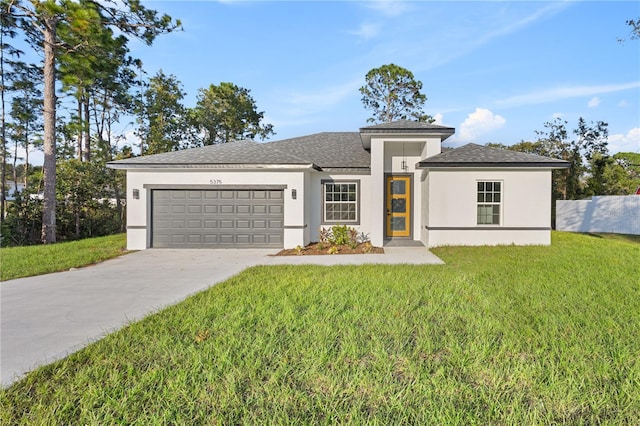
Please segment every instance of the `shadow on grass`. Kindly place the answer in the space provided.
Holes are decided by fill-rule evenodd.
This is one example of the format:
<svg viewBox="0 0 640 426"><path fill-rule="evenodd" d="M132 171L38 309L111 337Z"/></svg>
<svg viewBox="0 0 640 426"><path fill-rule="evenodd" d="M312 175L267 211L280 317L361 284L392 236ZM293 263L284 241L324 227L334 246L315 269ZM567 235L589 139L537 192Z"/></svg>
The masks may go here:
<svg viewBox="0 0 640 426"><path fill-rule="evenodd" d="M640 244L640 235L621 234L607 233L585 233L584 235L596 238L603 239L609 239L627 242L633 243Z"/></svg>

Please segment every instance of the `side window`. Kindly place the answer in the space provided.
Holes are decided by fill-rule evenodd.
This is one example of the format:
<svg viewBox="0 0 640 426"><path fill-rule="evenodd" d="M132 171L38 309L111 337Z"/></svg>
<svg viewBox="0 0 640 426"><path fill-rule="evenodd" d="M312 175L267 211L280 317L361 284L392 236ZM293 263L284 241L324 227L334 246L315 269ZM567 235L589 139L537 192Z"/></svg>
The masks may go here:
<svg viewBox="0 0 640 426"><path fill-rule="evenodd" d="M477 225L500 225L501 221L502 186L502 182L498 181L477 181Z"/></svg>
<svg viewBox="0 0 640 426"><path fill-rule="evenodd" d="M322 195L323 199L322 204L322 224L359 224L359 181L322 181Z"/></svg>

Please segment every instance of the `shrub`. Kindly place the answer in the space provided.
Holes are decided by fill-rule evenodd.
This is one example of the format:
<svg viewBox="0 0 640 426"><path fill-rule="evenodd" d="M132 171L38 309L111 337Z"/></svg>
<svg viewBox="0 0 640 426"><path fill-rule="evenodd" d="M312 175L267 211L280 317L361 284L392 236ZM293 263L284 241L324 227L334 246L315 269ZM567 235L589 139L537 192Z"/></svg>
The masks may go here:
<svg viewBox="0 0 640 426"><path fill-rule="evenodd" d="M348 244L349 240L349 228L345 225L334 225L331 229L331 236L332 234L331 243L334 245L344 245Z"/></svg>
<svg viewBox="0 0 640 426"><path fill-rule="evenodd" d="M355 228L344 225L335 225L330 228L320 227L319 236L320 241L318 245L322 250L326 245L337 246L347 245L352 249L356 248L360 241L360 236Z"/></svg>

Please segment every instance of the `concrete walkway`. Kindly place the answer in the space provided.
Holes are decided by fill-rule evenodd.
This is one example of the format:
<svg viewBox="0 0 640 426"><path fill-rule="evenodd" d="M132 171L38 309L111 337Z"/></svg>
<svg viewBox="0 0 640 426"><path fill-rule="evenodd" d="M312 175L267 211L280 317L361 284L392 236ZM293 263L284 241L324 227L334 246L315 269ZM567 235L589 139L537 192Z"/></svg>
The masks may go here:
<svg viewBox="0 0 640 426"><path fill-rule="evenodd" d="M408 247L385 248L385 254L357 255L291 256L271 256L277 251L248 249L238 250L146 250L133 253L89 267L64 272L0 282L0 385L6 387L33 369L62 358L128 323L139 319L164 307L171 305L255 265L302 264L332 265L345 264L443 264L441 260L424 248Z"/></svg>

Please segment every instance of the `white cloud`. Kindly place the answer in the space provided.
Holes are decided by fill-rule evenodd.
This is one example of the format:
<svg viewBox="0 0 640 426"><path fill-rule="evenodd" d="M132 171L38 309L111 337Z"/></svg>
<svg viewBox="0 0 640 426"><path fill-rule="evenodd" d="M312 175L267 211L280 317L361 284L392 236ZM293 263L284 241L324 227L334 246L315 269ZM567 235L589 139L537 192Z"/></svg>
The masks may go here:
<svg viewBox="0 0 640 426"><path fill-rule="evenodd" d="M436 113L433 117L435 121L434 122L433 124L440 125L444 125L443 118L443 114L441 113Z"/></svg>
<svg viewBox="0 0 640 426"><path fill-rule="evenodd" d="M640 152L640 127L630 129L627 134L617 134L609 135L608 141L608 145L609 151L613 154L620 152Z"/></svg>
<svg viewBox="0 0 640 426"><path fill-rule="evenodd" d="M629 103L625 100L624 99L620 101L617 106L621 108L624 108L629 107Z"/></svg>
<svg viewBox="0 0 640 426"><path fill-rule="evenodd" d="M476 108L474 112L470 113L468 116L460 126L459 136L455 139L465 142L473 142L480 136L488 133L499 128L503 127L506 122L505 118L496 114L489 110L484 108Z"/></svg>
<svg viewBox="0 0 640 426"><path fill-rule="evenodd" d="M630 82L632 83L601 85L589 86L579 86L559 87L554 89L544 90L537 90L532 92L519 95L496 101L496 104L502 106L519 106L546 103L569 98L588 96L593 96L598 94L602 94L640 88L640 82Z"/></svg>
<svg viewBox="0 0 640 426"><path fill-rule="evenodd" d="M380 31L380 26L375 24L369 24L363 23L358 30L348 32L349 33L365 40L368 40L378 35Z"/></svg>
<svg viewBox="0 0 640 426"><path fill-rule="evenodd" d="M558 118L562 118L564 114L560 112L555 112L557 113L553 113L552 116L554 119Z"/></svg>
<svg viewBox="0 0 640 426"><path fill-rule="evenodd" d="M600 103L600 98L596 96L597 97L593 97L588 103L588 107L591 108L597 107Z"/></svg>

